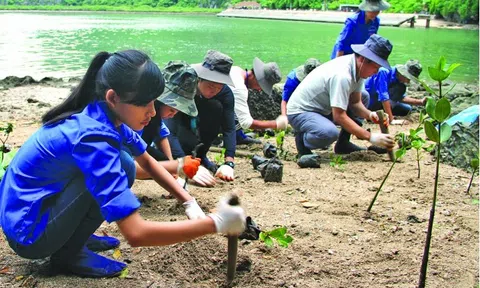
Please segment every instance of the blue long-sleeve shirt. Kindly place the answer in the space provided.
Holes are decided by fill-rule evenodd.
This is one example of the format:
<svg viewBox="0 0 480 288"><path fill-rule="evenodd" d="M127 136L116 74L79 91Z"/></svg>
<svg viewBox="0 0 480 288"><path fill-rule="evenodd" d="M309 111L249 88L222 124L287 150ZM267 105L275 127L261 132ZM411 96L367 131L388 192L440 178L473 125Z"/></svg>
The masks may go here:
<svg viewBox="0 0 480 288"><path fill-rule="evenodd" d="M399 84L404 85L397 78L397 70L394 66L391 71L382 67L381 67L378 72L365 80L365 89L369 92L370 96L370 103L369 107L371 107L377 102L382 102L392 100L397 102L402 100L405 95L390 95L389 88L394 84L398 85Z"/></svg>
<svg viewBox="0 0 480 288"><path fill-rule="evenodd" d="M197 95L195 100L199 113L197 117L190 117L183 113L179 113L173 118L165 122L170 131L170 135L168 137L172 152L177 157L182 157L191 152L192 151L183 151L182 145L180 143L179 136L187 134L191 137L197 137L200 133L201 128L197 126L201 125L202 117L212 117L219 116L218 120L218 125L221 126L221 131L223 135L223 139L226 157L235 157L236 143L235 115L234 110L234 97L230 88L226 85L224 85L221 91L211 99L207 99ZM202 102L207 102L210 101L218 101L222 107L222 115L211 115L210 111L205 111ZM210 147L214 137L211 137L211 141L202 143L205 145L201 153L206 153ZM201 154L196 157L201 157L206 156ZM210 128L215 130L213 127Z"/></svg>
<svg viewBox="0 0 480 288"><path fill-rule="evenodd" d="M282 100L286 102L288 102L289 99L294 91L298 86L300 83L299 79L296 76L295 69L293 69L287 76L286 82L285 82L282 95Z"/></svg>
<svg viewBox="0 0 480 288"><path fill-rule="evenodd" d="M331 58L332 59L336 58L337 51L344 51L344 55L350 54L354 53L350 46L353 44L364 44L369 37L373 34L377 34L379 27L380 23L380 19L377 17L373 20L368 23L369 24L365 23L365 11L360 10L360 11L354 14L346 19L344 27L337 39L332 51Z"/></svg>
<svg viewBox="0 0 480 288"><path fill-rule="evenodd" d="M46 227L49 217L50 210L48 206L53 204L47 200L58 193L62 193L70 182L77 177L84 177L86 188L98 204L103 217L109 222L121 219L129 215L139 208L140 204L136 197L128 186L128 180L125 172L121 167L120 156L122 145L126 145L135 157L144 153L147 146L137 133L124 124L115 127L105 102L89 104L82 112L75 114L64 120L47 126L43 126L23 144L10 164L0 184L0 223L4 232L8 238L24 245L30 245L42 234Z"/></svg>

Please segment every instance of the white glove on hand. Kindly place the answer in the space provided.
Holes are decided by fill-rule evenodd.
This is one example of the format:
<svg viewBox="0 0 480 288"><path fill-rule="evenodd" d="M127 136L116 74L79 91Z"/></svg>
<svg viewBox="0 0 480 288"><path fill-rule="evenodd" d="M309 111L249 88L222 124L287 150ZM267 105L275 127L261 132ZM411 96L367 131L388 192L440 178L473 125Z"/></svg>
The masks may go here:
<svg viewBox="0 0 480 288"><path fill-rule="evenodd" d="M234 179L234 169L231 167L225 164L222 164L217 170L215 174L216 177L218 177L223 180L228 181L233 181Z"/></svg>
<svg viewBox="0 0 480 288"><path fill-rule="evenodd" d="M395 144L394 139L391 135L380 133L371 133L371 135L369 141L370 142L374 145L382 147L389 149L393 149L393 148Z"/></svg>
<svg viewBox="0 0 480 288"><path fill-rule="evenodd" d="M206 216L205 214L196 201L195 198L190 199L192 200L185 201L182 205L184 206L186 215L190 220L199 219L205 218Z"/></svg>
<svg viewBox="0 0 480 288"><path fill-rule="evenodd" d="M216 183L215 178L211 175L210 171L203 166L199 166L199 168L197 172L193 178L192 179L194 182L201 186L209 186L207 187L214 186Z"/></svg>
<svg viewBox="0 0 480 288"><path fill-rule="evenodd" d="M379 122L380 121L378 116L376 112L370 112L370 113L369 117L371 121L378 124ZM386 123L390 123L389 119L389 115L385 113L384 114L384 120Z"/></svg>
<svg viewBox="0 0 480 288"><path fill-rule="evenodd" d="M286 129L288 124L288 120L287 116L283 115L281 115L277 117L275 121L276 121L276 129L283 130L285 130Z"/></svg>
<svg viewBox="0 0 480 288"><path fill-rule="evenodd" d="M180 177L179 176L176 180L176 181L182 188L185 187L185 191L188 191L188 186L185 186L186 180Z"/></svg>
<svg viewBox="0 0 480 288"><path fill-rule="evenodd" d="M220 200L216 212L208 215L213 219L217 232L229 235L238 235L242 233L245 229L246 223L246 218L245 213L242 207L238 206L232 206L228 204L227 198Z"/></svg>

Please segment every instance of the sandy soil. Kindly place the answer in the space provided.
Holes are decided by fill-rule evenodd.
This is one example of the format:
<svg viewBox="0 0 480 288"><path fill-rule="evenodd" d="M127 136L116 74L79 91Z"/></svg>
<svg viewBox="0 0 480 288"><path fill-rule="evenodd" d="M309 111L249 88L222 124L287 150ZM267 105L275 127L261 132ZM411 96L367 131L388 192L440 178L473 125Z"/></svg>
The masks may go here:
<svg viewBox="0 0 480 288"><path fill-rule="evenodd" d="M342 170L328 166L331 151L318 151L324 161L320 169L299 169L296 163L284 161L283 183L265 183L246 158L237 158L236 179L233 183L219 183L215 188L201 188L190 185L190 191L206 211L215 207L218 198L230 191L240 192L243 207L264 230L284 225L295 239L289 248L267 248L260 241L242 241L239 246L239 269L234 285L241 287L415 287L418 279L432 197L435 165L431 156L425 154L421 162L421 177L417 180L417 170L413 152L409 152L405 160L394 168L370 215L366 215L366 208L390 165L386 156L366 152L344 157L347 163ZM226 238L217 235L166 247L134 248L122 241L120 259L130 264L127 279L86 279L70 276L48 276L47 260L32 261L20 258L13 253L4 239L0 236L0 287L222 287L226 276ZM441 164L440 185L428 273L428 287L478 287L479 223L478 205L465 192L470 174L456 168ZM24 86L0 92L0 121L14 121L15 127L10 143L18 147L36 130L40 116L53 105L65 97L69 89L40 86ZM170 221L186 219L182 208L173 200L165 200L161 195L165 193L154 181L136 181L133 188L143 203L141 214L149 220ZM103 224L97 234L107 233L122 238L116 226ZM293 137L287 136L285 145L288 151L295 153ZM402 126L391 126L392 132L409 129L414 123ZM478 199L478 177L472 190L474 198ZM304 208L301 203L306 200L316 205L311 208ZM365 146L365 141L354 141Z"/></svg>

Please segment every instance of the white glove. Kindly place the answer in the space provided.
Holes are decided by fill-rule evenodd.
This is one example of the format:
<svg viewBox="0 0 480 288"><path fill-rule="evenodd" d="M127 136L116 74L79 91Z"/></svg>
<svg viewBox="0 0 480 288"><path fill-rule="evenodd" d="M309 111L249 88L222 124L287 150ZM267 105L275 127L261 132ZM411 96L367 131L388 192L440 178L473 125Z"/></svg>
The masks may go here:
<svg viewBox="0 0 480 288"><path fill-rule="evenodd" d="M370 112L370 113L369 117L371 121L378 124L379 122L380 121L378 116L376 112ZM386 123L390 123L388 114L384 113L384 121L386 121Z"/></svg>
<svg viewBox="0 0 480 288"><path fill-rule="evenodd" d="M374 145L382 147L389 149L393 149L393 148L395 144L394 139L391 135L380 133L371 133L371 135L369 141L370 142Z"/></svg>
<svg viewBox="0 0 480 288"><path fill-rule="evenodd" d="M276 129L282 130L286 129L288 124L288 120L287 116L283 115L281 115L277 117L275 121L276 121Z"/></svg>
<svg viewBox="0 0 480 288"><path fill-rule="evenodd" d="M201 186L209 186L207 187L214 186L216 183L215 178L211 175L210 171L203 166L199 166L199 168L197 172L193 178L192 179L194 182Z"/></svg>
<svg viewBox="0 0 480 288"><path fill-rule="evenodd" d="M186 180L180 177L177 177L176 181L183 189L184 185L185 187L185 190L188 191L188 186L186 186L185 185L186 181Z"/></svg>
<svg viewBox="0 0 480 288"><path fill-rule="evenodd" d="M215 174L216 177L218 177L223 180L228 181L233 181L234 179L234 169L231 167L225 164L222 164L217 170Z"/></svg>
<svg viewBox="0 0 480 288"><path fill-rule="evenodd" d="M192 200L185 201L182 205L184 206L186 215L190 220L199 219L205 218L206 216L205 214L196 201L195 198L190 199Z"/></svg>
<svg viewBox="0 0 480 288"><path fill-rule="evenodd" d="M209 215L214 221L217 232L229 235L238 235L242 233L245 229L246 223L246 218L245 213L242 207L238 206L232 206L228 204L228 200L225 198L219 202L216 212Z"/></svg>

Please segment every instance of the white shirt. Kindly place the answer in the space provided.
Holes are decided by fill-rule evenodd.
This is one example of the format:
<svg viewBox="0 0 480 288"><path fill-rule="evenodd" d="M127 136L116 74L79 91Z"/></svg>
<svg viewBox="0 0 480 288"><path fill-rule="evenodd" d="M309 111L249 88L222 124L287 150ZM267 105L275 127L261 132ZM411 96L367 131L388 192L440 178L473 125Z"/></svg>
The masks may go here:
<svg viewBox="0 0 480 288"><path fill-rule="evenodd" d="M247 130L251 126L254 120L250 113L248 103L248 89L245 84L245 70L237 66L233 66L230 71L230 76L235 86L229 86L233 93L234 97L235 113L242 128Z"/></svg>
<svg viewBox="0 0 480 288"><path fill-rule="evenodd" d="M324 115L328 115L332 113L332 106L346 111L348 107L350 95L354 92L361 92L364 88L364 79L356 80L356 68L355 55L351 54L336 58L321 65L308 74L295 90L288 102L287 107L287 115L292 115L307 112L316 112Z"/></svg>

